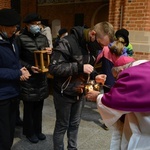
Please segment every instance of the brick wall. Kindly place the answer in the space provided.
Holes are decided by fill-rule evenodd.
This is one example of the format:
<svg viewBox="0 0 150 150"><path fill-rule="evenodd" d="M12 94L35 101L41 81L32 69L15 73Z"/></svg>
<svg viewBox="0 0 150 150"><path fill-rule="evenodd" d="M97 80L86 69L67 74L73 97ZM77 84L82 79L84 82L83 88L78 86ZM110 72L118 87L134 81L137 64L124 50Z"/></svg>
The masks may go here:
<svg viewBox="0 0 150 150"><path fill-rule="evenodd" d="M20 0L20 8L21 18L23 19L28 13L33 12L37 12L37 0ZM11 0L0 0L0 9L5 8L11 8Z"/></svg>
<svg viewBox="0 0 150 150"><path fill-rule="evenodd" d="M130 34L129 38L134 50L134 57L137 59L150 59L150 11L149 13L150 7L150 1L148 0L129 0L132 1L126 0L110 0L109 3L109 22L111 22L116 30L120 28L125 28L129 30ZM75 4L59 5L37 5L37 0L21 0L21 7L20 5L22 19L23 18L30 12L37 12L42 15L42 17L49 20L50 25L51 25L51 21L55 19L60 19L63 27L70 28L74 25L74 15L77 13L83 13L84 15L84 22L87 26L91 26L94 14L102 6L106 4L101 2L79 3ZM0 0L0 8L10 8L11 6L11 0ZM105 13L101 15L97 14L104 19L103 20L108 17L104 15L107 14L108 9L104 9ZM99 17L97 15L96 20L99 22Z"/></svg>
<svg viewBox="0 0 150 150"><path fill-rule="evenodd" d="M108 13L106 13L110 10L107 8L103 10L103 13L101 12L102 13L98 12L98 11L100 7L104 5L105 4L109 4L105 2L90 2L82 3L78 2L80 3L73 3L65 4L67 3L61 4L51 4L39 5L38 8L38 13L44 18L49 20L49 24L51 25L52 21L56 19L62 20L61 21L61 26L66 28L69 29L73 27L74 25L75 18L75 14L80 14L78 13L84 14L84 24L88 26L89 27L94 23L101 21L101 19L104 20L108 21ZM92 20L95 12L97 11L98 13L100 13L98 17L95 13L95 20Z"/></svg>
<svg viewBox="0 0 150 150"><path fill-rule="evenodd" d="M137 59L150 59L150 11L149 13L150 7L150 1L148 0L142 0L144 1L138 0L129 0L132 2L130 2L127 0L110 0L109 7L109 22L111 22L114 26L115 30L119 29L120 28L126 28L130 33L129 37L130 39L131 44L132 43L134 51L134 57Z"/></svg>
<svg viewBox="0 0 150 150"><path fill-rule="evenodd" d="M28 13L34 12L37 12L37 0L21 0L21 15L23 19Z"/></svg>
<svg viewBox="0 0 150 150"><path fill-rule="evenodd" d="M0 0L0 9L5 8L10 8L11 6L10 0Z"/></svg>
<svg viewBox="0 0 150 150"><path fill-rule="evenodd" d="M20 5L21 12L20 10L22 19L23 20L28 13L37 12L37 0L21 0L21 7ZM22 27L24 26L23 22L22 25L21 23Z"/></svg>
<svg viewBox="0 0 150 150"><path fill-rule="evenodd" d="M109 21L113 23L114 26L117 30L120 26L121 23L123 28L124 27L128 28L128 30L137 30L141 31L146 30L150 31L150 25L149 27L150 21L150 15L149 11L150 7L150 1L148 0L142 0L144 1L138 0L131 0L131 2L128 2L128 0L110 0L109 19Z"/></svg>

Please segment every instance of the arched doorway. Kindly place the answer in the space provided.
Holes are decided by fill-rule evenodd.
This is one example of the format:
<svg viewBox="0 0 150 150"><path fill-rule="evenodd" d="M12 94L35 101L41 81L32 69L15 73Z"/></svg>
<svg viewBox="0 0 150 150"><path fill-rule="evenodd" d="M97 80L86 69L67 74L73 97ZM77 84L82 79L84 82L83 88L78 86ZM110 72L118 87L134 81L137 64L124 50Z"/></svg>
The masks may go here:
<svg viewBox="0 0 150 150"><path fill-rule="evenodd" d="M108 21L109 11L109 4L105 4L101 6L96 10L95 11L92 18L91 22L91 26L95 25L96 23L104 21Z"/></svg>

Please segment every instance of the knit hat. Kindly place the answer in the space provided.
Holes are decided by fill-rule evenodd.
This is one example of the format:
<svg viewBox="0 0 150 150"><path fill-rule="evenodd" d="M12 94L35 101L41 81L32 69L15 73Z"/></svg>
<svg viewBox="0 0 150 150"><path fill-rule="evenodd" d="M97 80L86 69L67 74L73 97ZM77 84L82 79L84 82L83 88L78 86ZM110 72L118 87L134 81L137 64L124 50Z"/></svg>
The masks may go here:
<svg viewBox="0 0 150 150"><path fill-rule="evenodd" d="M117 67L125 65L131 62L135 61L135 59L131 57L127 56L121 56L115 61L114 66L115 67Z"/></svg>
<svg viewBox="0 0 150 150"><path fill-rule="evenodd" d="M42 20L40 16L37 14L35 13L31 13L27 15L23 21L25 23L30 23L34 21L41 21Z"/></svg>
<svg viewBox="0 0 150 150"><path fill-rule="evenodd" d="M6 8L5 9L1 9L0 12L0 25L5 26L13 26L19 24L20 20L20 16L15 10Z"/></svg>
<svg viewBox="0 0 150 150"><path fill-rule="evenodd" d="M59 36L61 36L67 32L68 32L67 29L63 28L58 31Z"/></svg>
<svg viewBox="0 0 150 150"><path fill-rule="evenodd" d="M129 37L128 39L129 34L128 30L127 30L123 28L118 30L117 30L115 34L116 38L122 37L125 41L126 45L127 47L129 43Z"/></svg>

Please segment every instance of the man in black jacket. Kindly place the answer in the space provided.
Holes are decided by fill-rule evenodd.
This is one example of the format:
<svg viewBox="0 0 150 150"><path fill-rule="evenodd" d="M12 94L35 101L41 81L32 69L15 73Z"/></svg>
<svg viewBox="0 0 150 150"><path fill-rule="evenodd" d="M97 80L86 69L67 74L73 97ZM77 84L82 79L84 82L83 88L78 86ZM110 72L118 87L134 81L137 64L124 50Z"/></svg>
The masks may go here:
<svg viewBox="0 0 150 150"><path fill-rule="evenodd" d="M46 136L42 133L42 114L44 99L48 97L49 93L46 73L44 73L40 72L40 68L36 66L35 67L34 51L38 50L42 50L43 48L48 52L46 53L50 54L51 49L49 46L46 36L40 33L40 29L39 25L41 24L41 19L39 15L35 13L31 13L26 16L24 20L24 23L26 23L26 27L25 28L20 35L17 36L17 42L20 52L20 57L22 65L26 67L30 72L31 74L31 78L27 81L23 82L21 85L21 100L22 98L24 104L23 123L23 133L31 143L36 143L40 140L45 140Z"/></svg>
<svg viewBox="0 0 150 150"><path fill-rule="evenodd" d="M106 22L97 23L93 28L89 29L85 29L84 27L78 27L80 26L75 27L71 30L70 35L66 36L60 40L59 44L53 51L51 58L51 62L49 68L50 73L54 76L54 92L53 90L54 97L54 101L56 112L56 123L54 131L53 139L54 143L54 150L64 150L64 142L63 144L64 135L67 130L68 144L68 150L77 150L77 139L78 129L80 121L82 109L84 105L84 86L90 78L90 74L95 70L93 66L98 52L104 45L108 45L113 40L114 36L114 31L113 27L110 23Z"/></svg>

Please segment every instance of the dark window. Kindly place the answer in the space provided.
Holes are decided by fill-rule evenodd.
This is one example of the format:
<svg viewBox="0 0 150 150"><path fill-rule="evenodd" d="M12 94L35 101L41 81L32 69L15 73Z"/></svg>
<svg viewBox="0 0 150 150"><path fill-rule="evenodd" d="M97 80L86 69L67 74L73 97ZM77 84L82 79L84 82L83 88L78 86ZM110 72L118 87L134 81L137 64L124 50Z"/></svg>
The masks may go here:
<svg viewBox="0 0 150 150"><path fill-rule="evenodd" d="M11 8L14 9L19 13L20 13L20 0L11 0Z"/></svg>
<svg viewBox="0 0 150 150"><path fill-rule="evenodd" d="M83 26L84 24L84 14L82 13L78 13L80 14L75 14L75 20L74 25L77 26Z"/></svg>

